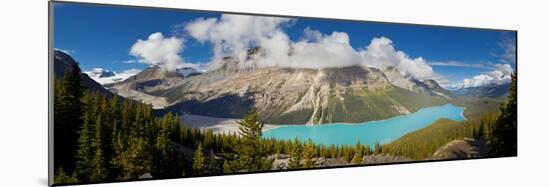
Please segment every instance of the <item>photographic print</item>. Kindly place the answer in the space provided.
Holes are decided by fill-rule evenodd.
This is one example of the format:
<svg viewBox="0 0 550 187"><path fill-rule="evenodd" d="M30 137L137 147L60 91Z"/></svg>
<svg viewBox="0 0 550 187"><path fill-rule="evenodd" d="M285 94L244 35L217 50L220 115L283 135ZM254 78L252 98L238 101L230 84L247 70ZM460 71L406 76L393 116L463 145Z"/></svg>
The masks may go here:
<svg viewBox="0 0 550 187"><path fill-rule="evenodd" d="M484 158L517 156L517 92L516 31L334 19L126 6L52 1L50 5L50 120L50 185L84 184L193 177L265 172Z"/></svg>

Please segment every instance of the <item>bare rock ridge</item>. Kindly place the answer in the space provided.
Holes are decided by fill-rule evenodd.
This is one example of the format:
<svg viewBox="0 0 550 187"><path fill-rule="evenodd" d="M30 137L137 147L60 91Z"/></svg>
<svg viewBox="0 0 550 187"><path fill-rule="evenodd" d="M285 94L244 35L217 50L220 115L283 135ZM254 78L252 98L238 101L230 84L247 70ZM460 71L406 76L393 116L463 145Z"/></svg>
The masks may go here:
<svg viewBox="0 0 550 187"><path fill-rule="evenodd" d="M143 71L120 82L104 85L110 90L124 97L142 101L153 105L153 108L163 108L169 104L165 98L156 96L156 93L160 91L165 90L178 85L184 78L199 75L201 74L194 69L187 67L177 69L176 71L168 71L157 66L151 66Z"/></svg>

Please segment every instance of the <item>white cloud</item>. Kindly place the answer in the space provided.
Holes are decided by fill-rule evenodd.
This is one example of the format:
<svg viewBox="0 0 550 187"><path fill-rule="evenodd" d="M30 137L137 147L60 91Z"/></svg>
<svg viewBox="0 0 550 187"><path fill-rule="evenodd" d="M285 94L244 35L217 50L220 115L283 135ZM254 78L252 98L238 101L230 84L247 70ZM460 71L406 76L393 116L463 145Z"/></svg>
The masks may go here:
<svg viewBox="0 0 550 187"><path fill-rule="evenodd" d="M128 64L141 63L139 62L144 63L146 63L142 60L131 59L129 60L122 61L122 63Z"/></svg>
<svg viewBox="0 0 550 187"><path fill-rule="evenodd" d="M213 45L214 56L208 69L216 69L223 63L222 58L229 56L236 57L239 61L241 66L255 66L266 67L277 66L282 67L315 69L341 67L357 65L365 65L382 69L393 65L404 75L420 79L433 79L442 84L449 83L444 77L435 73L427 61L421 57L411 58L404 52L395 49L391 40L384 37L374 38L365 49L355 49L351 46L348 34L344 32L334 32L326 35L316 30L309 28L304 29L303 37L298 41L292 41L283 29L284 25L293 21L292 19L255 16L235 15L229 15L223 14L220 19L214 18L199 18L187 24L184 28L190 36L202 43L209 42ZM257 46L261 47L262 54L247 60L247 50Z"/></svg>
<svg viewBox="0 0 550 187"><path fill-rule="evenodd" d="M257 45L261 41L272 38L274 36L283 32L281 26L284 22L289 22L293 19L284 18L266 17L261 16L231 15L223 14L220 19L214 18L199 18L187 24L187 25L184 29L188 32L190 36L201 42L211 42L213 45L214 56L213 61L217 61L227 56L233 56L239 58L240 61L244 61L246 57L246 51L249 47Z"/></svg>
<svg viewBox="0 0 550 187"><path fill-rule="evenodd" d="M467 63L459 61L444 61L442 62L430 62L429 65L434 66L441 66L460 67L471 68L486 69L492 69L492 66L489 66L490 62L471 63Z"/></svg>
<svg viewBox="0 0 550 187"><path fill-rule="evenodd" d="M142 71L138 69L133 69L125 70L121 72L112 72L108 70L101 68L94 68L90 71L84 71L84 73L88 74L92 79L99 83L103 85L122 81Z"/></svg>
<svg viewBox="0 0 550 187"><path fill-rule="evenodd" d="M365 63L369 66L375 67L380 69L384 69L390 66L396 67L402 74L406 76L410 76L419 79L434 79L439 82L438 78L442 80L442 76L436 74L428 63L425 59L421 57L413 58L409 57L405 52L401 51L395 49L391 40L385 37L380 37L378 38L373 38L371 42L367 48L359 52L361 55Z"/></svg>
<svg viewBox="0 0 550 187"><path fill-rule="evenodd" d="M326 68L343 67L357 65L361 65L361 56L353 49L349 43L349 38L347 34L342 32L334 32L329 35L318 35L313 38L304 39L300 41L296 42L291 41L286 34L278 32L270 38L260 40L259 45L261 46L264 53L263 53L250 61L254 61L245 63L249 64L253 63L261 67L273 67L273 66L294 68L317 69Z"/></svg>
<svg viewBox="0 0 550 187"><path fill-rule="evenodd" d="M130 54L138 58L137 62L153 65L157 65L170 71L173 71L184 63L183 59L178 55L183 51L184 45L184 40L180 38L173 37L165 38L162 33L157 32L150 35L147 40L143 40L139 39L136 43L134 43L130 50Z"/></svg>
<svg viewBox="0 0 550 187"><path fill-rule="evenodd" d="M494 70L477 75L471 78L467 78L463 80L463 82L458 84L457 87L462 87L466 88L471 87L479 87L488 85L493 84L498 84L509 83L511 80L511 74L513 71L513 69L510 64L495 64L494 66Z"/></svg>

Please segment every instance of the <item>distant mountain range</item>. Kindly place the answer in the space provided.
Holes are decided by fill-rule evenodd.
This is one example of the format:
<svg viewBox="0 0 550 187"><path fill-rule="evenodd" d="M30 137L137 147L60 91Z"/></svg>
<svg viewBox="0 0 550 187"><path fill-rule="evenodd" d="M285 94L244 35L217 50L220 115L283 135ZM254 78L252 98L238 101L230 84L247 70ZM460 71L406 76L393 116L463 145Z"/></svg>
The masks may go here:
<svg viewBox="0 0 550 187"><path fill-rule="evenodd" d="M477 97L489 97L494 98L507 96L509 91L510 83L505 83L501 84L491 84L483 86L477 87L473 87L461 88L457 90L453 91L453 94L460 96Z"/></svg>
<svg viewBox="0 0 550 187"><path fill-rule="evenodd" d="M227 57L220 63L220 68L202 73L192 68L183 68L171 72L157 66L153 66L123 80L106 84L102 86L83 73L83 83L89 87L103 92L114 93L124 97L152 104L159 114L170 112L174 113L202 115L217 117L242 118L250 109L256 109L267 123L280 124L313 124L343 122L360 122L384 119L417 111L420 108L448 103L456 96L497 97L507 94L508 85L496 85L492 87L460 89L452 92L442 88L435 80L419 80L402 75L396 68L390 67L384 70L363 66L354 66L338 68L314 69L298 69L274 67L241 66L237 58ZM56 73L63 72L65 68L57 68L65 63L75 63L67 54L56 51ZM113 77L112 72L96 69L91 75L99 77ZM248 54L252 60L258 50L251 50Z"/></svg>
<svg viewBox="0 0 550 187"><path fill-rule="evenodd" d="M106 69L100 68L94 68L90 71L85 71L84 73L88 74L89 76L97 82L103 85L108 84L110 84L122 81L128 78L129 77L134 75L140 72L140 70L135 69L129 70L122 72L114 72Z"/></svg>

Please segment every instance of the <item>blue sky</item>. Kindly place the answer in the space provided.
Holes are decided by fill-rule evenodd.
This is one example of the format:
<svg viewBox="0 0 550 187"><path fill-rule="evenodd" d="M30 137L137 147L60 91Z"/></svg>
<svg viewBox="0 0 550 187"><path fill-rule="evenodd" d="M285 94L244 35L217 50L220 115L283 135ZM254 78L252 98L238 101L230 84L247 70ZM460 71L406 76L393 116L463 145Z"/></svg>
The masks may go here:
<svg viewBox="0 0 550 187"><path fill-rule="evenodd" d="M92 68L99 67L119 72L125 70L135 68L142 69L150 65L139 63L124 63L125 61L136 60L136 56L130 55L130 49L138 39L146 40L152 33L160 32L166 37L176 37L184 39L184 51L178 54L186 63L204 63L210 61L214 54L212 48L214 44L207 42L200 42L186 33L182 27L200 17L207 18L220 18L220 14L216 13L195 12L175 10L101 6L85 4L61 3L56 3L54 10L54 47L68 51L80 64L82 69L87 70ZM403 51L411 58L423 57L436 73L443 76L451 83L456 83L483 73L493 71L495 64L508 63L515 69L514 62L505 58L509 44L515 42L515 33L507 31L472 29L396 24L300 18L282 27L284 31L292 41L297 41L303 38L304 29L308 28L320 31L322 34L329 35L335 31L348 33L350 45L356 49L366 48L374 37L385 37L390 39L396 50Z"/></svg>

